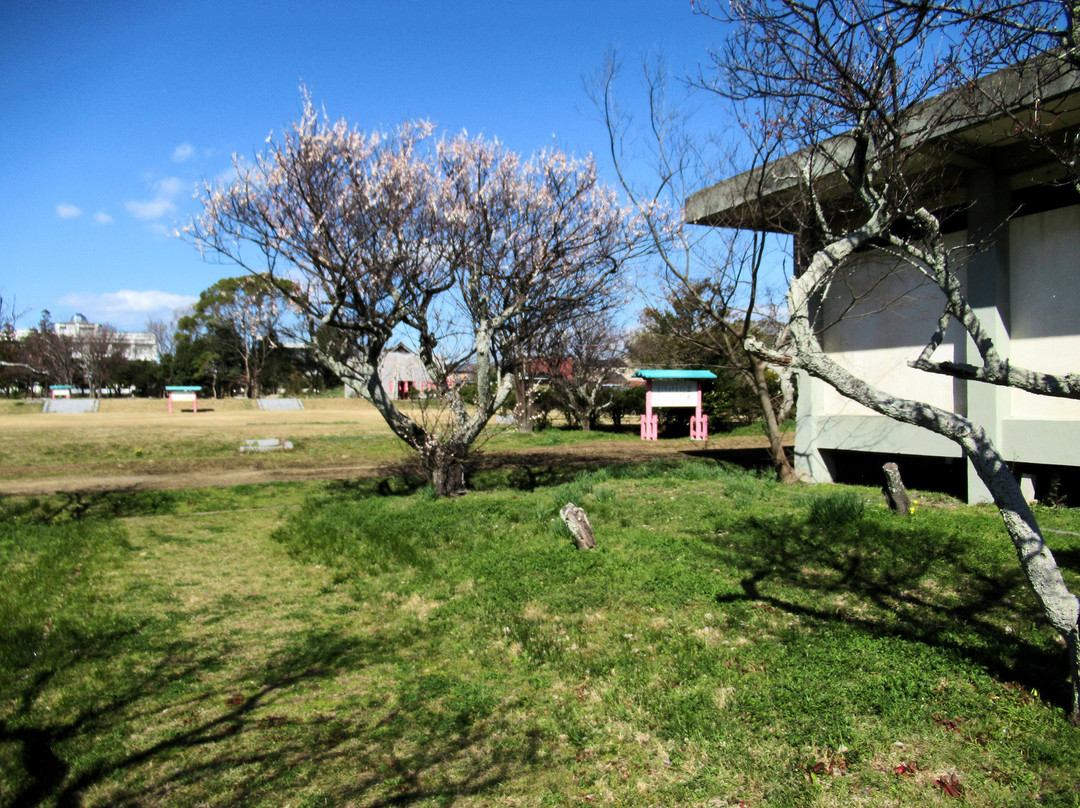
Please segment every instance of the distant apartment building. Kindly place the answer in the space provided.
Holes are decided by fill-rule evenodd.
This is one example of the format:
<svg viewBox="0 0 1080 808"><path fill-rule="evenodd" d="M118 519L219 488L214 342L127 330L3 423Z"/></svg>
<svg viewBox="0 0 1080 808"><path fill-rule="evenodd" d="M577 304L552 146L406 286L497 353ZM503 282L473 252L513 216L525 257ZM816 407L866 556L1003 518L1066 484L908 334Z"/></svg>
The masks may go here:
<svg viewBox="0 0 1080 808"><path fill-rule="evenodd" d="M116 331L113 338L120 347L125 357L130 360L158 362L160 358L156 336L149 332L124 332ZM96 337L101 334L105 326L101 324L91 323L82 313L75 313L70 321L54 323L55 332L61 336L68 336L77 341ZM16 330L16 339L25 339L32 331L28 329Z"/></svg>

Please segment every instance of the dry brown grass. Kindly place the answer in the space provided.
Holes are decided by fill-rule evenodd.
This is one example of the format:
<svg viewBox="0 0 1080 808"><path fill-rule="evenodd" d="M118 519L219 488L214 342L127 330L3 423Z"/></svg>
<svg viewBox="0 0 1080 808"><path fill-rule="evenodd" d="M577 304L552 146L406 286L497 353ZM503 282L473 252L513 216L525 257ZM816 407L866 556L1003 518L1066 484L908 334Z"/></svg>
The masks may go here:
<svg viewBox="0 0 1080 808"><path fill-rule="evenodd" d="M0 411L0 492L18 494L102 487L182 487L199 484L202 476L208 485L249 482L291 471L302 477L316 467L345 477L352 471L403 459L404 450L371 405L357 400L323 400L311 402L301 411L263 411L247 400L206 400L197 413L189 411L169 413L163 400L105 399L97 413L70 415L41 413L33 403L19 408L6 401ZM297 447L293 452L239 453L239 448L247 439L275 438L292 441Z"/></svg>
<svg viewBox="0 0 1080 808"><path fill-rule="evenodd" d="M39 495L88 491L170 489L318 479L352 479L393 474L412 465L414 454L392 434L374 407L361 399L305 399L303 411L263 411L248 399L202 399L197 413L188 410L169 413L163 399L104 399L95 414L42 414L39 402L0 400L0 495ZM556 431L533 436L501 435L484 445L488 465L512 464L543 468L567 464L580 467L682 457L701 450L752 449L765 446L763 437L731 437L710 440L707 447L683 439L644 444L627 434L593 433L587 436ZM288 452L239 452L245 440L267 438L292 441L295 448ZM418 406L405 402L407 410Z"/></svg>

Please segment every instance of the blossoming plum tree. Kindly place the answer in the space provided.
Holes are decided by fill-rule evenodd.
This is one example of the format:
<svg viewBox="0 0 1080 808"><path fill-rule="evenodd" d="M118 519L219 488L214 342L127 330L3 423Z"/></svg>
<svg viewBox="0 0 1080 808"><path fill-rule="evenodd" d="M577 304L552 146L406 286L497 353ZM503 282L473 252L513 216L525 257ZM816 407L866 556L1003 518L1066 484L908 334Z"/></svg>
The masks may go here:
<svg viewBox="0 0 1080 808"><path fill-rule="evenodd" d="M431 122L407 122L392 132L363 133L342 120L331 122L316 110L305 92L303 115L250 162L234 157L235 179L225 186L207 185L202 193L203 213L185 228L186 236L204 252L257 273L294 281L290 297L302 318L301 334L323 363L378 409L394 433L418 451L421 465L437 496L464 493L464 463L469 450L511 390L513 366L534 334L556 328L567 316L601 310L620 284L624 267L640 247L637 217L598 181L593 163L551 149L524 160L495 141L463 134L437 139ZM412 340L441 404L436 417L414 418L394 403L380 374L379 359L391 338ZM467 362L476 364L476 403L467 407L451 377Z"/></svg>

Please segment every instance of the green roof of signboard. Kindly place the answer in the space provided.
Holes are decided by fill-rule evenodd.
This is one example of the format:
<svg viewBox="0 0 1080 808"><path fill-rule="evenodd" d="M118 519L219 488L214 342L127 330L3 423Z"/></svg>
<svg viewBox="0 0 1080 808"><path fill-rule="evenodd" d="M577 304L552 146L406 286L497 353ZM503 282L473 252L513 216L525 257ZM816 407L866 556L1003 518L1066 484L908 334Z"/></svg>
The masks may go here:
<svg viewBox="0 0 1080 808"><path fill-rule="evenodd" d="M713 379L717 378L713 372L706 370L687 370L656 369L652 370L638 370L632 376L647 379Z"/></svg>

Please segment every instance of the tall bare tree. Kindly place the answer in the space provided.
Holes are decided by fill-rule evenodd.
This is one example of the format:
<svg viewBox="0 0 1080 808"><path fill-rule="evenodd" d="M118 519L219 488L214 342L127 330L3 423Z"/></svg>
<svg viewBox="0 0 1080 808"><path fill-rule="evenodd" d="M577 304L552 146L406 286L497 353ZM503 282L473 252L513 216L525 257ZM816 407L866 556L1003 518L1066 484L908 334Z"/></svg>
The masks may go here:
<svg viewBox="0 0 1080 808"><path fill-rule="evenodd" d="M682 227L682 201L704 178L717 172L717 163L731 165L731 155L716 147L712 137L695 135L684 103L671 99L663 63L643 64L643 76L649 104L643 147L651 183L636 183L632 169L634 150L630 144L638 138L632 115L619 102L614 91L619 72L616 57L611 53L589 89L595 105L601 110L607 128L611 156L624 189L645 212L649 234L659 258L666 299L690 299L699 316L699 326L680 336L689 343L724 357L724 364L754 391L768 440L771 463L779 480L789 482L796 478L784 445L780 418L768 384L769 359L746 349L745 341L753 332L762 333L762 321L772 319L777 311L766 276L774 264L777 244L772 235L752 230L729 229L721 233L707 233ZM777 143L765 138L756 145L754 162L766 162ZM764 330L778 336L784 333L783 323L774 323Z"/></svg>
<svg viewBox="0 0 1080 808"><path fill-rule="evenodd" d="M81 332L73 338L73 351L78 369L92 398L98 397L103 389L112 383L120 364L124 361L124 346L115 327L108 325L101 325Z"/></svg>
<svg viewBox="0 0 1080 808"><path fill-rule="evenodd" d="M610 380L613 373L622 366L625 353L625 335L608 316L580 318L563 326L551 343L543 360L542 367L559 408L572 416L572 420L584 431L590 431L596 424L603 411L610 403Z"/></svg>
<svg viewBox="0 0 1080 808"><path fill-rule="evenodd" d="M176 309L168 320L157 318L148 318L145 325L145 331L153 335L155 339L159 356L174 355L176 347L176 334L180 317L191 315L191 309Z"/></svg>
<svg viewBox="0 0 1080 808"><path fill-rule="evenodd" d="M1072 716L1080 720L1080 604L1066 583L1013 474L984 425L946 408L885 391L826 352L821 335L838 308L829 301L848 299L840 314L853 312L859 305L843 287L859 272L871 286L881 282L877 273L916 272L938 292L941 314L927 323L927 346L909 363L914 367L1046 395L1080 398L1080 375L1043 373L1018 367L1001 350L995 324L986 322L965 294L958 251L950 248L935 208L950 196L951 180L935 150L943 137L999 114L998 104L1030 117L1044 91L1024 68L992 72L1005 61L1043 59L1060 63L1059 53L1040 53L1048 39L1010 21L1013 9L1042 7L1072 31L1076 8L1073 4L989 3L967 5L970 12L947 19L944 4L856 0L810 4L785 0L742 0L721 10L733 33L714 54L713 88L739 105L749 132L758 137L770 135L791 154L733 180L726 190L759 205L760 227L773 215L798 232L799 269L786 294L792 339L788 350L776 351L750 339L749 348L765 358L804 370L860 404L896 420L926 428L957 443L996 503L1028 580L1049 621L1065 641L1073 687ZM959 327L975 346L979 365L934 360L950 326ZM973 221L966 250L993 249L991 223ZM1056 79L1080 87L1069 64ZM795 197L806 202L800 217L784 206ZM764 109L775 124L771 129L758 127ZM980 95L994 104L969 103Z"/></svg>
<svg viewBox="0 0 1080 808"><path fill-rule="evenodd" d="M77 355L75 339L71 336L58 333L49 311L45 310L41 315L38 325L33 329L24 342L24 355L26 364L33 368L45 384L74 385L80 369Z"/></svg>
<svg viewBox="0 0 1080 808"><path fill-rule="evenodd" d="M29 386L27 376L33 373L34 368L27 364L23 345L16 338L15 323L20 315L13 299L8 299L0 295L0 384L8 391L25 383Z"/></svg>
<svg viewBox="0 0 1080 808"><path fill-rule="evenodd" d="M554 328L566 315L598 310L640 242L634 219L599 181L593 163L550 150L524 161L495 141L461 135L436 141L431 123L409 122L394 132L367 134L319 114L305 94L303 115L251 162L236 161L236 179L227 187L206 187L203 215L186 229L190 238L204 250L269 277L296 280L291 299L304 319L306 337L322 362L377 408L393 431L415 449L437 496L464 493L464 462L470 448L510 392L512 362L523 354L523 346L535 329ZM379 358L394 334L409 336L446 410L435 424L422 424L395 406L379 373ZM448 377L467 361L476 365L477 398L471 412Z"/></svg>

